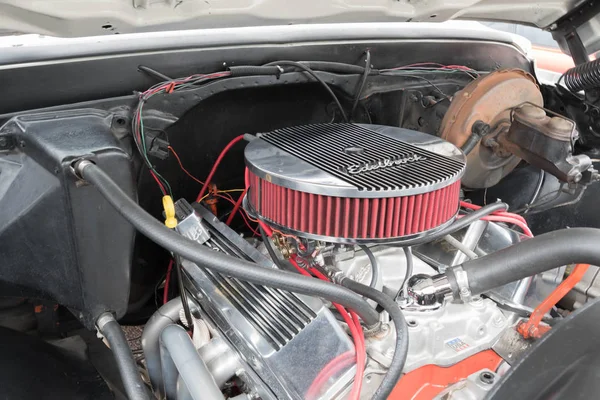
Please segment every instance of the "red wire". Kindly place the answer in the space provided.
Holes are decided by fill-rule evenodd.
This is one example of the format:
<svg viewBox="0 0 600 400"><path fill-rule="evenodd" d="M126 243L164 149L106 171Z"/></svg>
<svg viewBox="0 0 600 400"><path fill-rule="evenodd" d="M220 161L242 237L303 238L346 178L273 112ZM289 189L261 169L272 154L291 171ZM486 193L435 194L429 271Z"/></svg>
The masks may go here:
<svg viewBox="0 0 600 400"><path fill-rule="evenodd" d="M244 214L244 213L239 214L241 215L244 221L248 228L252 231L254 235L260 236L260 234L252 227ZM218 197L224 199L228 201L235 206L235 201L234 203L233 199L226 197L220 194L216 194L214 195Z"/></svg>
<svg viewBox="0 0 600 400"><path fill-rule="evenodd" d="M227 153L235 144L243 139L243 135L240 135L231 140L225 148L221 152L214 164L197 198L196 202L200 202L205 193L208 188L208 186L212 179L219 165L224 157Z"/></svg>
<svg viewBox="0 0 600 400"><path fill-rule="evenodd" d="M230 225L235 215L240 207L243 200L247 192L246 188L241 194L239 198L235 204L233 209L228 218L226 221L226 225Z"/></svg>
<svg viewBox="0 0 600 400"><path fill-rule="evenodd" d="M533 234L529 228L526 223L525 223L520 220L512 218L508 216L502 215L490 215L479 218L482 220L494 222L502 222L512 224L520 227L526 236L533 237ZM456 218L461 218L465 215L460 215Z"/></svg>
<svg viewBox="0 0 600 400"><path fill-rule="evenodd" d="M290 262L300 274L308 277L312 277L312 275L307 271L304 268L300 267L296 260L294 258L290 258Z"/></svg>
<svg viewBox="0 0 600 400"><path fill-rule="evenodd" d="M534 236L532 232L528 226L526 220L521 216L517 214L506 212L499 211L501 212L495 212L491 215L480 218L483 220L495 222L500 222L509 223L518 226L523 231L526 236L532 237ZM481 206L476 205L462 201L461 200L460 206L468 209L477 210L481 208Z"/></svg>
<svg viewBox="0 0 600 400"><path fill-rule="evenodd" d="M176 159L182 171L192 179L202 185L205 183L195 177L189 172L186 170L181 161L178 155L172 146L168 146L168 149L172 152Z"/></svg>
<svg viewBox="0 0 600 400"><path fill-rule="evenodd" d="M349 398L352 400L358 400L361 392L364 372L364 367L366 359L364 335L357 315L351 310L352 319L345 308L336 303L331 303L341 315L349 328L355 345L356 363L357 369L352 391ZM344 366L345 357L344 353L333 360L324 367L313 381L310 386L305 397L308 399L316 398L318 391L327 380L341 370ZM310 273L298 265L297 262L293 256L289 261L296 269L301 274L308 277L312 277ZM311 273L321 280L329 281L327 277L315 268L310 268Z"/></svg>
<svg viewBox="0 0 600 400"><path fill-rule="evenodd" d="M445 69L458 69L466 71L470 71L474 72L475 71L471 68L461 65L448 65L432 62L422 62L418 63L415 63L407 65L405 65L389 69L394 70L404 69L412 67L417 67L434 66L438 68Z"/></svg>
<svg viewBox="0 0 600 400"><path fill-rule="evenodd" d="M443 64L431 62L421 62L419 63L415 63L407 65L399 66L400 67L390 68L394 70L398 69L401 69L413 67L425 66L429 66L444 67L445 65Z"/></svg>
<svg viewBox="0 0 600 400"><path fill-rule="evenodd" d="M527 225L527 224L517 219L511 218L506 216L496 215L487 216L480 218L483 220L495 222L503 222L515 225L521 228L526 236L533 237L533 234Z"/></svg>
<svg viewBox="0 0 600 400"><path fill-rule="evenodd" d="M356 394L356 400L359 400L362 389L364 373L365 369L366 357L366 347L364 333L361 326L360 322L359 317L353 310L349 310L353 321L357 329L360 347L357 351L357 367L353 390Z"/></svg>
<svg viewBox="0 0 600 400"><path fill-rule="evenodd" d="M358 316L352 311L350 311L350 316L344 307L336 303L331 303L340 314L348 326L355 345L356 373L351 393L348 399L355 400L359 400L362 387L363 378L366 359L366 349L364 335ZM316 395L324 383L342 369L345 365L345 353L333 360L324 367L313 381L310 386L305 397L308 399L316 398ZM298 265L294 256L289 261L296 269L301 274L308 277L312 277L310 273ZM318 270L314 268L310 268L311 273L321 280L329 281L327 277ZM272 236L272 231L261 220L259 222L269 237ZM246 172L246 178L249 176Z"/></svg>
<svg viewBox="0 0 600 400"><path fill-rule="evenodd" d="M317 393L319 392L319 388L328 380L332 377L336 376L339 372L347 368L356 363L355 351L349 351L339 355L333 359L323 367L309 388L305 396L306 400L311 400L317 398Z"/></svg>
<svg viewBox="0 0 600 400"><path fill-rule="evenodd" d="M164 196L167 193L163 185L153 171L150 171L150 173L151 175L159 186L161 191L163 194Z"/></svg>
<svg viewBox="0 0 600 400"><path fill-rule="evenodd" d="M223 71L204 75L200 74L192 75L185 78L169 81L155 88L147 90L140 95L140 98L142 102L160 91L164 90L168 93L171 93L173 88L177 85L183 84L192 79L198 77L202 77L206 79L212 79L231 75L231 71ZM141 143L142 132L141 131L141 112L137 108L135 114L136 122L135 133L138 143ZM159 186L163 194L166 195L167 193L163 185L153 171L150 171L152 176ZM177 155L172 148L169 147L175 155L183 171L195 180L203 184L203 183L192 176L183 166ZM207 185L204 186L204 191Z"/></svg>
<svg viewBox="0 0 600 400"><path fill-rule="evenodd" d="M168 266L166 275L164 288L163 293L163 304L166 304L168 301L168 292L170 280L170 277L173 266L173 259L171 259Z"/></svg>
<svg viewBox="0 0 600 400"><path fill-rule="evenodd" d="M495 215L500 215L510 217L512 218L521 220L522 222L526 224L526 222L525 218L518 214L507 212L501 211L497 211L492 214ZM478 210L482 207L481 206L470 203L461 200L460 205L461 207L474 210Z"/></svg>
<svg viewBox="0 0 600 400"><path fill-rule="evenodd" d="M364 336L358 316L351 310L352 320L344 307L336 303L331 303L342 316L349 328L355 345L356 355L356 374L352 389L349 398L353 400L358 400L361 392L366 358ZM329 377L333 376L334 372L328 371L324 368L315 379L311 385L307 393L307 398L316 390L320 389L323 383L325 383ZM318 270L314 268L310 268L310 272L318 278L325 281L329 281L327 277ZM294 266L301 269L293 258L290 260ZM339 367L334 370L339 370Z"/></svg>
<svg viewBox="0 0 600 400"><path fill-rule="evenodd" d="M231 213L226 222L227 225L230 225L234 217L241 205L244 197L246 194L249 188L249 172L248 168L245 168L245 189L242 193L235 205L234 208Z"/></svg>

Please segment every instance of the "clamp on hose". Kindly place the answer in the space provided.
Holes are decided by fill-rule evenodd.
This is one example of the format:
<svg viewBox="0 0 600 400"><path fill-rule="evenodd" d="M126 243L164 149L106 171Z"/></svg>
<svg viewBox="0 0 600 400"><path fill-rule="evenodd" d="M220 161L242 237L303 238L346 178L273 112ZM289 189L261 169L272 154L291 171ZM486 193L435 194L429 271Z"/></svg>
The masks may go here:
<svg viewBox="0 0 600 400"><path fill-rule="evenodd" d="M72 172L78 179L85 180L83 176L83 172L84 168L90 165L94 165L95 163L88 159L84 158L79 158L72 162L70 167Z"/></svg>

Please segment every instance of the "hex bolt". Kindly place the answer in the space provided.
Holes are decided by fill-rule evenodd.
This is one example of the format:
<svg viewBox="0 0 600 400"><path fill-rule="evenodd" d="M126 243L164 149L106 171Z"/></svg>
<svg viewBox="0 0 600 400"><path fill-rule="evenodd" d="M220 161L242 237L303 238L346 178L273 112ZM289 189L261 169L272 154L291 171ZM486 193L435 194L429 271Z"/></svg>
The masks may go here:
<svg viewBox="0 0 600 400"><path fill-rule="evenodd" d="M481 373L480 372L479 378L481 382L487 385L489 385L493 384L495 380L495 375L491 372L485 371Z"/></svg>
<svg viewBox="0 0 600 400"><path fill-rule="evenodd" d="M483 137L489 134L491 130L491 129L490 125L480 120L476 120L473 124L471 129L472 133L478 135L479 137Z"/></svg>
<svg viewBox="0 0 600 400"><path fill-rule="evenodd" d="M486 333L485 325L484 327L483 325L479 327L477 332L479 335L479 336L483 337Z"/></svg>
<svg viewBox="0 0 600 400"><path fill-rule="evenodd" d="M499 327L503 325L504 321L503 317L500 314L493 319L493 323L494 325Z"/></svg>

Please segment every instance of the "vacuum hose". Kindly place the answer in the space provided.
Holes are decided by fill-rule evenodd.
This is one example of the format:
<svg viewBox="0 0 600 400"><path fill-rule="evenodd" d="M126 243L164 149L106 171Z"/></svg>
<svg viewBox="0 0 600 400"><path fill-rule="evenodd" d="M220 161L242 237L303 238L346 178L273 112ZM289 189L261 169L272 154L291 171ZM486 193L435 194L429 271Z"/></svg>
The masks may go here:
<svg viewBox="0 0 600 400"><path fill-rule="evenodd" d="M113 353L123 384L128 399L133 400L149 400L150 398L145 385L142 380L141 376L129 345L120 325L115 319L113 315L107 312L99 316L96 322L97 327L108 343Z"/></svg>
<svg viewBox="0 0 600 400"><path fill-rule="evenodd" d="M460 274L466 274L466 283L472 295L481 294L497 287L565 265L575 263L582 263L594 265L600 265L600 229L586 228L574 228L555 231L540 235L483 257L478 258L450 268L445 272L455 297L459 294L461 287Z"/></svg>
<svg viewBox="0 0 600 400"><path fill-rule="evenodd" d="M412 239L404 240L401 242L389 244L390 246L397 247L401 247L416 246L434 241L457 232L467 227L475 221L476 221L495 212L502 211L506 211L508 208L508 204L501 202L495 202L482 207L475 211L465 215L458 219L448 226L440 230L425 236Z"/></svg>
<svg viewBox="0 0 600 400"><path fill-rule="evenodd" d="M379 387L374 394L372 398L375 400L383 400L387 399L401 377L408 353L408 326L402 312L394 300L387 295L370 287L344 277L339 284L374 301L380 305L389 314L390 318L394 324L396 332L396 339L394 353L389 367Z"/></svg>
<svg viewBox="0 0 600 400"><path fill-rule="evenodd" d="M319 297L341 304L357 313L368 327L376 327L379 323L379 313L372 308L367 301L352 291L334 284L302 276L294 273L259 267L254 263L211 250L171 230L145 211L122 190L102 169L90 161L83 159L75 162L73 167L77 176L94 185L110 204L128 221L138 230L147 237L164 248L202 267L246 281L261 285L273 287L292 292Z"/></svg>

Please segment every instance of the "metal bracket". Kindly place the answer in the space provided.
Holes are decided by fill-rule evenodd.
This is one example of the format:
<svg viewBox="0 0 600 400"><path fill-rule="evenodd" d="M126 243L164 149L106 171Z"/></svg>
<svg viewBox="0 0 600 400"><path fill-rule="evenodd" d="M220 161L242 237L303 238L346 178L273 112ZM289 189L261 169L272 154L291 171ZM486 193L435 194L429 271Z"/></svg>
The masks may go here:
<svg viewBox="0 0 600 400"><path fill-rule="evenodd" d="M459 295L461 300L465 303L470 302L472 297L468 281L468 277L466 272L464 271L462 267L459 266L454 268L453 272L454 272L456 280L459 290Z"/></svg>

